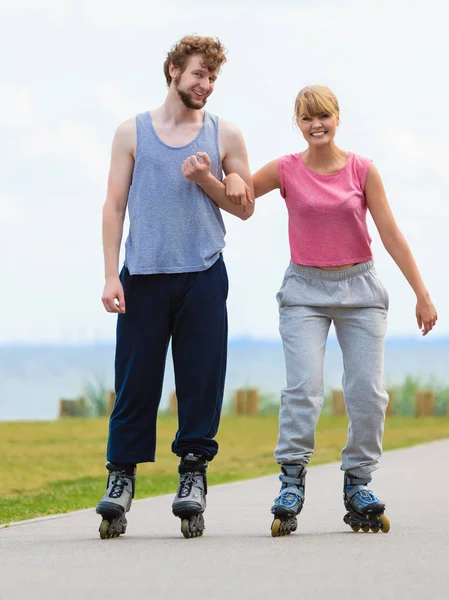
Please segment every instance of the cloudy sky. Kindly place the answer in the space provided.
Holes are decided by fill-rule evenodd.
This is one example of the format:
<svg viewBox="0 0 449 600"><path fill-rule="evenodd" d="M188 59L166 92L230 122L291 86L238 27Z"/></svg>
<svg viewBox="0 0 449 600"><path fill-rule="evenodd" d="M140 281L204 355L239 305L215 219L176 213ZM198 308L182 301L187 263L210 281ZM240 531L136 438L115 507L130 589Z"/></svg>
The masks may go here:
<svg viewBox="0 0 449 600"><path fill-rule="evenodd" d="M161 105L166 95L162 66L166 53L174 42L187 33L218 36L228 48L228 58L207 109L239 125L246 139L252 171L278 156L305 148L291 120L295 95L304 85L317 83L330 86L340 99L342 124L337 138L341 147L372 158L381 173L397 221L410 244L440 316L434 335L449 335L449 138L449 122L447 117L449 40L443 15L444 0L363 0L267 2L260 0L189 2L138 0L0 0L0 49L3 61L0 77L0 146L2 173L0 180L0 250L3 261L0 325L0 342L85 342L114 339L115 318L105 313L100 300L103 284L103 265L101 241L101 210L105 195L112 137L118 124L136 113ZM228 234L225 254L230 280L230 337L278 338L275 295L289 260L286 208L278 193L259 199L254 217L245 223L226 216ZM414 317L414 295L371 227L378 272L389 290L391 302L389 335L419 335Z"/></svg>

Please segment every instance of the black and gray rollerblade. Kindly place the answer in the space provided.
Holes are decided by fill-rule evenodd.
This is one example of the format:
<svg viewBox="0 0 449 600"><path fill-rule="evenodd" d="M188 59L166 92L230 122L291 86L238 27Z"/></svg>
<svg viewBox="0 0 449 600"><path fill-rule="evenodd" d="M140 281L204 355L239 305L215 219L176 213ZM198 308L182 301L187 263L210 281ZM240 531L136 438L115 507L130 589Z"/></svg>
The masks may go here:
<svg viewBox="0 0 449 600"><path fill-rule="evenodd" d="M349 525L354 532L361 530L366 533L370 531L376 533L380 531L387 533L390 529L390 524L388 518L384 515L385 508L385 504L377 498L371 490L367 486L369 480L355 477L348 472L345 472L344 479L344 486L343 495L345 507L348 512L344 517L344 522Z"/></svg>
<svg viewBox="0 0 449 600"><path fill-rule="evenodd" d="M202 456L189 453L181 459L179 466L180 481L172 507L173 514L181 519L181 531L185 538L197 537L202 535L205 527L203 514L206 507L206 502L207 486L206 475L207 463L206 459Z"/></svg>
<svg viewBox="0 0 449 600"><path fill-rule="evenodd" d="M108 462L106 466L109 472L107 483L107 491L99 503L96 508L96 512L102 516L102 520L99 530L101 539L117 537L126 532L127 520L125 515L130 509L133 496L134 498L136 469L135 465L120 465Z"/></svg>
<svg viewBox="0 0 449 600"><path fill-rule="evenodd" d="M273 537L287 535L297 530L297 516L301 511L303 507L305 499L305 477L307 472L303 465L282 465L279 477L282 484L278 497L274 499L274 504L271 509L274 516L271 528L271 533Z"/></svg>

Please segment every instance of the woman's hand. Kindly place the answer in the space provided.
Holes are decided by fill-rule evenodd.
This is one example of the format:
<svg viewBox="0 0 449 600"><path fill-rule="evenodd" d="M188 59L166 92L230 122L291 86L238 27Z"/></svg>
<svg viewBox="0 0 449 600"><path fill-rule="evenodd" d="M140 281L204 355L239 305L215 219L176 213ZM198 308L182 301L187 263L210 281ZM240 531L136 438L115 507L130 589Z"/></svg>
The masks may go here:
<svg viewBox="0 0 449 600"><path fill-rule="evenodd" d="M426 335L434 326L438 318L436 309L431 301L429 296L429 298L419 298L417 302L416 309L416 317L418 326L421 331L422 329L422 336Z"/></svg>
<svg viewBox="0 0 449 600"><path fill-rule="evenodd" d="M235 173L230 173L224 180L226 197L234 203L234 204L239 205L246 207L247 202L253 203L253 199L251 197L250 189L243 179L239 175Z"/></svg>

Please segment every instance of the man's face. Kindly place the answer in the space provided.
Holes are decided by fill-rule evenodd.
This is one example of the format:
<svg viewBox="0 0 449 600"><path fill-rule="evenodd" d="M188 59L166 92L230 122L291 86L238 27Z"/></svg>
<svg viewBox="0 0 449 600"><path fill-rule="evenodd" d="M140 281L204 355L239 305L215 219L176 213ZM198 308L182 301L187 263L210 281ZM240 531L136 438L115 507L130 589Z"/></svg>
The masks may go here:
<svg viewBox="0 0 449 600"><path fill-rule="evenodd" d="M180 98L187 108L196 110L200 110L205 106L208 97L212 94L218 74L218 69L215 71L210 71L203 63L203 57L200 55L195 55L189 58L186 68L182 74L178 74L174 77L173 82Z"/></svg>

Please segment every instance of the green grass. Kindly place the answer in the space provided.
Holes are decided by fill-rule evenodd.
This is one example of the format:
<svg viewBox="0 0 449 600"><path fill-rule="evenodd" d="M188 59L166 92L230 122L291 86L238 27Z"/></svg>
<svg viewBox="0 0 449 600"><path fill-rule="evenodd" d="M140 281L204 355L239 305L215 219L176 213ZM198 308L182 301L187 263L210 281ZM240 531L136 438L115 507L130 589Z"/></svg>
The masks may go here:
<svg viewBox="0 0 449 600"><path fill-rule="evenodd" d="M92 419L68 419L50 422L28 422L0 423L0 454L2 458L2 469L0 505L0 524L80 509L94 507L104 492L106 475L104 466L108 422L106 418ZM255 477L277 472L278 468L273 457L273 449L277 438L278 420L275 414L242 417L223 416L218 437L220 453L210 466L208 474L209 485ZM170 445L176 431L177 421L175 417L161 416L158 425L158 451L155 463L139 465L136 498L175 492L176 487L178 458L170 452ZM449 437L449 416L420 418L408 417L391 417L387 419L384 440L384 450L414 445L420 443ZM339 460L341 449L346 442L347 422L345 417L322 416L317 430L316 451L311 465Z"/></svg>

